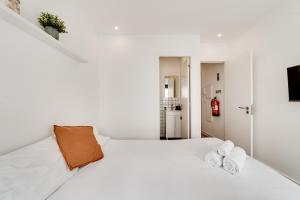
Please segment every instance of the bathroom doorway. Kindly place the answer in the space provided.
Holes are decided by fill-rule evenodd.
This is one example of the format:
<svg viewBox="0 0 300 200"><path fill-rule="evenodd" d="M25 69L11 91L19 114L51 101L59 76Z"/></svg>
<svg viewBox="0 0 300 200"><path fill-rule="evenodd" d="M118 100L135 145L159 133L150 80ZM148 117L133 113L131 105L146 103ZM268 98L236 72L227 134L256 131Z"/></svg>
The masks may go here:
<svg viewBox="0 0 300 200"><path fill-rule="evenodd" d="M190 139L190 57L159 57L159 65L160 107L160 140L183 139Z"/></svg>
<svg viewBox="0 0 300 200"><path fill-rule="evenodd" d="M225 138L225 103L224 105L225 97L225 91L224 62L219 62L217 63L202 63L201 66L201 117L201 137L215 137L224 140Z"/></svg>

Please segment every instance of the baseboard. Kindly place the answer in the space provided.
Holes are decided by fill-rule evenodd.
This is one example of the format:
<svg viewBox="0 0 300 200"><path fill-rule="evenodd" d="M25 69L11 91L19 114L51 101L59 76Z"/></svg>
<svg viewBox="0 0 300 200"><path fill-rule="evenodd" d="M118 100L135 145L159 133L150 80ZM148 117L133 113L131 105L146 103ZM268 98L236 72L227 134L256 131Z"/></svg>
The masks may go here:
<svg viewBox="0 0 300 200"><path fill-rule="evenodd" d="M203 133L204 136L209 137L215 137L213 135L204 131L201 131L201 136Z"/></svg>
<svg viewBox="0 0 300 200"><path fill-rule="evenodd" d="M172 138L160 137L160 140L182 140L184 138L178 138L180 137L176 138Z"/></svg>

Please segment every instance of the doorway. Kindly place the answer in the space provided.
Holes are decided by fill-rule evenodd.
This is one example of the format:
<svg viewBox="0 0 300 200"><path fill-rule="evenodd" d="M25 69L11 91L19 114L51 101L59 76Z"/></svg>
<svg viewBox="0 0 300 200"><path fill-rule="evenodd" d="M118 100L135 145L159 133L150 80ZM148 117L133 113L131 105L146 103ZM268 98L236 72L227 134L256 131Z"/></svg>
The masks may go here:
<svg viewBox="0 0 300 200"><path fill-rule="evenodd" d="M201 101L202 107L201 111L202 115L201 120L201 137L217 137L221 139L230 140L234 142L235 146L239 146L243 148L249 156L253 156L254 117L255 109L253 109L254 95L253 81L254 79L253 75L254 61L254 49L244 49L246 50L233 51L231 52L225 62L201 62L201 79L202 84L201 89ZM209 66L215 65L219 65L222 64L224 73L222 80L221 75L219 73L219 82L223 80L223 89L216 89L210 84L206 84L205 79L210 76L205 74L205 68L209 69ZM220 111L220 116L212 116L211 100L216 96L219 101ZM224 124L225 130L219 129L221 134L216 134L213 124L217 122L221 124L222 118L224 116ZM212 80L218 80L218 75L215 70ZM222 98L217 94L223 94Z"/></svg>
<svg viewBox="0 0 300 200"><path fill-rule="evenodd" d="M190 139L190 69L190 57L159 57L159 76L160 98L160 140L183 139Z"/></svg>
<svg viewBox="0 0 300 200"><path fill-rule="evenodd" d="M225 82L224 63L201 63L201 97L202 95L201 102L201 137L215 137L224 140L225 138ZM211 103L215 103L214 107Z"/></svg>

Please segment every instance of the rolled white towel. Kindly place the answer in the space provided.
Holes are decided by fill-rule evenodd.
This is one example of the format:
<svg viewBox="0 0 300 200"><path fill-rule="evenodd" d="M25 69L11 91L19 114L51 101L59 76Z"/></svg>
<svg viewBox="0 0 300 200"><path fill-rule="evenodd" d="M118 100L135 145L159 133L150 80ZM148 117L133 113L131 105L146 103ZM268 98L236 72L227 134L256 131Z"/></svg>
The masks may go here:
<svg viewBox="0 0 300 200"><path fill-rule="evenodd" d="M232 141L228 140L226 141L218 147L217 152L222 156L226 156L230 154L234 147L234 143Z"/></svg>
<svg viewBox="0 0 300 200"><path fill-rule="evenodd" d="M242 170L245 164L246 160L246 154L245 150L239 147L235 147L229 155L224 158L223 162L223 166L224 170L225 170L230 173L234 175L240 173Z"/></svg>
<svg viewBox="0 0 300 200"><path fill-rule="evenodd" d="M215 167L221 167L223 163L223 159L224 157L220 155L216 152L214 151L210 151L212 152L208 152L205 156L205 160L210 166Z"/></svg>

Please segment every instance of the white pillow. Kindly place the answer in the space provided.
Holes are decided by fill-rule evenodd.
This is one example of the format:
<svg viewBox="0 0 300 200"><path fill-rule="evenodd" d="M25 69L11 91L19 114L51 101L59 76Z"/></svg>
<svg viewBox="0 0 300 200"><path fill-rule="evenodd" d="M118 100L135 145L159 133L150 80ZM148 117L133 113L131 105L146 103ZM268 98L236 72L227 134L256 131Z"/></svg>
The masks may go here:
<svg viewBox="0 0 300 200"><path fill-rule="evenodd" d="M110 139L110 137L104 136L99 133L95 126L93 126L93 131L95 136L98 143L99 144L102 146L105 146L108 142Z"/></svg>
<svg viewBox="0 0 300 200"><path fill-rule="evenodd" d="M53 137L49 137L39 142L23 148L0 157L0 199L19 199L26 200L45 199L77 172L77 169L70 171L67 166L64 159L54 138Z"/></svg>

